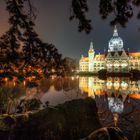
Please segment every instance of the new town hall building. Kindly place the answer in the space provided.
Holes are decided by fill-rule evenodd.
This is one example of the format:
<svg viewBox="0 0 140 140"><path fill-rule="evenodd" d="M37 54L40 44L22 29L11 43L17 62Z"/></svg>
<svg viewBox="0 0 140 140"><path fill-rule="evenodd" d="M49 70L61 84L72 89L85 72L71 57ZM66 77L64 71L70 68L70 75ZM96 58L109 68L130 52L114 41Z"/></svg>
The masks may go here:
<svg viewBox="0 0 140 140"><path fill-rule="evenodd" d="M97 73L99 71L103 69L105 69L110 73L117 73L121 72L123 73L127 73L131 70L135 69L136 70L140 70L140 52L130 52L127 50L125 50L123 46L124 46L123 41L119 36L118 33L117 29L115 26L113 36L110 40L108 44L108 50L106 53L102 54L95 54L94 47L93 49L93 45L92 41L90 44L90 48L88 52L88 57L84 57L82 54L80 61L79 62L79 71L82 72L93 72Z"/></svg>

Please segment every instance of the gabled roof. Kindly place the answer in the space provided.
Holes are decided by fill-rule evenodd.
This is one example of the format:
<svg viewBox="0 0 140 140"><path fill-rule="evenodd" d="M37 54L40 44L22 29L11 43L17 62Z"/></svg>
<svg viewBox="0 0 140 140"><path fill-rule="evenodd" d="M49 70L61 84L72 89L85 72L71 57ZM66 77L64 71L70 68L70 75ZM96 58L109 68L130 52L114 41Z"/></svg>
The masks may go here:
<svg viewBox="0 0 140 140"><path fill-rule="evenodd" d="M113 56L114 56L116 52L115 51L113 52L107 52L105 56L109 55L107 54L110 53L112 57ZM124 51L117 51L118 55L121 56L123 52ZM128 51L124 50L127 56L128 55L129 55Z"/></svg>
<svg viewBox="0 0 140 140"><path fill-rule="evenodd" d="M95 56L95 60L104 60L105 59L105 55L103 54L99 54Z"/></svg>
<svg viewBox="0 0 140 140"><path fill-rule="evenodd" d="M80 60L80 61L87 62L89 61L89 58L87 57L82 57Z"/></svg>

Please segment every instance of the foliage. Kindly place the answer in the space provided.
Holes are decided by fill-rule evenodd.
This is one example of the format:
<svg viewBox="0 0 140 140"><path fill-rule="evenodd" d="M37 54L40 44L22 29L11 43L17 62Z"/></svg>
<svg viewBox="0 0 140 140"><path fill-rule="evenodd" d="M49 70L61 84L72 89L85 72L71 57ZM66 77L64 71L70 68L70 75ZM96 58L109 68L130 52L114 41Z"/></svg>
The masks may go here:
<svg viewBox="0 0 140 140"><path fill-rule="evenodd" d="M41 103L40 100L38 100L34 98L32 99L27 99L29 100L22 99L17 107L17 112L19 113L28 111L32 111L40 108Z"/></svg>
<svg viewBox="0 0 140 140"><path fill-rule="evenodd" d="M64 57L64 61L65 73L67 73L67 75L74 74L72 73L76 72L77 66L78 68L78 64L76 60L77 59L71 59L73 58L66 57L65 59Z"/></svg>
<svg viewBox="0 0 140 140"><path fill-rule="evenodd" d="M6 9L9 13L9 21L10 27L8 31L0 38L0 70L2 74L0 74L4 77L15 76L19 78L19 77L23 80L27 78L29 74L32 75L38 76L38 74L42 74L42 70L44 75L45 74L50 75L52 72L52 70L56 72L61 73L64 71L63 61L62 55L58 53L58 51L55 46L51 44L45 43L40 39L34 29L34 15L33 8L30 2L30 0L5 0L6 5ZM41 68L41 72L39 72L40 70Z"/></svg>
<svg viewBox="0 0 140 140"><path fill-rule="evenodd" d="M84 30L85 30L86 33L89 33L91 29L91 25L90 24L91 20L87 19L85 13L88 11L87 0L72 0L71 14L70 19L70 20L77 19L79 20L79 25L78 23L79 30L80 32Z"/></svg>
<svg viewBox="0 0 140 140"><path fill-rule="evenodd" d="M10 114L8 113L12 113L15 111L12 109L16 109L16 105L18 96L20 96L24 94L25 94L25 89L23 87L19 86L15 86L15 87L9 85L5 85L1 87L0 90L0 114L6 113Z"/></svg>
<svg viewBox="0 0 140 140"><path fill-rule="evenodd" d="M132 18L134 12L134 8L137 6L140 6L140 0L100 0L99 3L99 12L102 18L105 19L111 14L113 15L113 19L110 22L111 25L119 24L123 27L125 27L127 22ZM78 25L80 33L82 31L86 31L84 32L89 33L91 30L92 29L91 24L91 20L87 19L86 14L86 13L88 10L88 3L87 5L88 0L72 0L71 11L72 15L70 15L70 19L72 20L74 19L78 19L79 23ZM137 17L140 18L140 12L139 10Z"/></svg>

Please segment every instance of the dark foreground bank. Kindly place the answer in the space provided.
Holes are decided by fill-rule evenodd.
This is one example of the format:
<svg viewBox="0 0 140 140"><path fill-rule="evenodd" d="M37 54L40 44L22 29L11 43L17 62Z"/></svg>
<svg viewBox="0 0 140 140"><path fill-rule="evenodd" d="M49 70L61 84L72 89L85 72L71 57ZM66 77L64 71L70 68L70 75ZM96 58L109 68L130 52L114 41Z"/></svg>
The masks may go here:
<svg viewBox="0 0 140 140"><path fill-rule="evenodd" d="M112 137L109 135L116 136L116 140L126 140L121 131L117 129L101 129L101 125L98 117L96 104L94 100L90 98L85 98L87 99L80 99L67 102L61 105L59 105L53 108L47 108L45 109L32 114L17 115L11 116L1 116L0 119L0 140L79 140L77 139L90 140L99 139L104 140L108 140Z"/></svg>
<svg viewBox="0 0 140 140"><path fill-rule="evenodd" d="M11 117L9 116L5 116L0 118L0 139L3 140L28 140L26 139L33 140L71 140L78 139L84 137L88 135L93 131L101 127L98 117L97 113L97 109L95 101L89 98L83 100L82 99L70 101L65 103L61 105L59 105L54 108L47 108L38 112L34 114L29 114L27 117L26 115L22 116L15 116Z"/></svg>

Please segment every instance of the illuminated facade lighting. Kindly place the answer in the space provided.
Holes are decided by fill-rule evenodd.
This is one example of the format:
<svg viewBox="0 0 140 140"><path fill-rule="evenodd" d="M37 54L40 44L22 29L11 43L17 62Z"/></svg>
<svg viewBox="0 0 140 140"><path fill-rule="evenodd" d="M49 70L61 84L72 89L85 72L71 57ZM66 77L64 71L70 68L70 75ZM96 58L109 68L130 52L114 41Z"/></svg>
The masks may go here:
<svg viewBox="0 0 140 140"><path fill-rule="evenodd" d="M79 72L92 72L96 73L101 70L106 68L107 72L121 73L127 73L131 70L135 69L136 70L140 70L140 52L132 52L134 53L125 50L123 46L124 46L123 40L119 37L118 32L116 27L115 26L112 38L109 40L108 47L108 51L104 54L95 54L95 51L93 46L93 42L90 43L90 48L88 52L88 57L84 57L82 54L80 61L79 62Z"/></svg>

